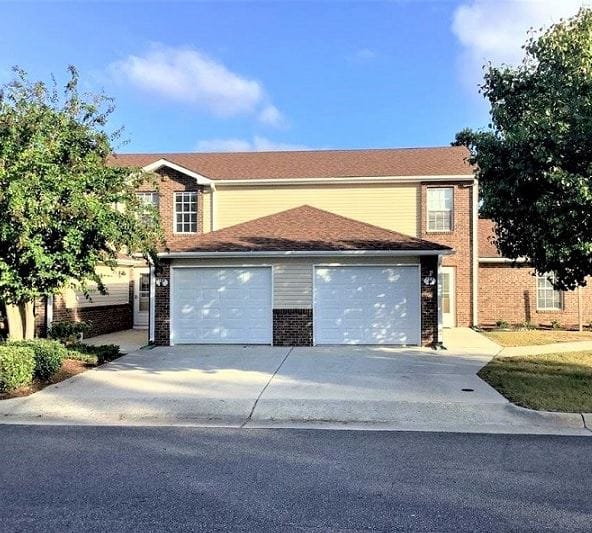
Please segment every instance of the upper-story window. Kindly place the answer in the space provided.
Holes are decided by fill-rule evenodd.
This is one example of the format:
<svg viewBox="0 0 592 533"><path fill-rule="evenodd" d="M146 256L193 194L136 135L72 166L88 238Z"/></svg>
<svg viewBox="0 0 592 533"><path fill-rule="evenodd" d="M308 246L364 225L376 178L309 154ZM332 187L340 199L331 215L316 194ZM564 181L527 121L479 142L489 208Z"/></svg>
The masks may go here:
<svg viewBox="0 0 592 533"><path fill-rule="evenodd" d="M142 204L150 209L154 209L158 214L159 202L159 197L158 192L150 191L148 192L140 192L136 193L136 195ZM142 215L142 219L149 219L149 211L147 208Z"/></svg>
<svg viewBox="0 0 592 533"><path fill-rule="evenodd" d="M427 231L439 231L446 232L452 230L453 218L453 187L431 187L427 189Z"/></svg>
<svg viewBox="0 0 592 533"><path fill-rule="evenodd" d="M184 192L174 192L174 223L175 233L197 233L197 192L193 191L188 191Z"/></svg>
<svg viewBox="0 0 592 533"><path fill-rule="evenodd" d="M551 310L553 311L562 309L563 299L563 295L562 291L555 289L552 282L553 282L555 278L554 274L537 274L537 295L536 304L538 310Z"/></svg>

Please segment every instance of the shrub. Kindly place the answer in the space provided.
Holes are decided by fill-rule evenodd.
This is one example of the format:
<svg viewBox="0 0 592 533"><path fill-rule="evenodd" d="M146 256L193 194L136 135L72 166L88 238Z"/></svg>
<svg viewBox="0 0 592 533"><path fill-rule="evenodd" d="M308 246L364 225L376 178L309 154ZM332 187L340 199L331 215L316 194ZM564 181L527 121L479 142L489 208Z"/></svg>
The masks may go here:
<svg viewBox="0 0 592 533"><path fill-rule="evenodd" d="M500 319L496 321L496 327L499 329L508 329L509 327L509 323L506 321L502 319Z"/></svg>
<svg viewBox="0 0 592 533"><path fill-rule="evenodd" d="M89 331L92 324L88 321L57 321L52 323L52 325L48 332L50 338L59 340L66 343L74 343L81 339L79 338Z"/></svg>
<svg viewBox="0 0 592 533"><path fill-rule="evenodd" d="M31 383L35 367L34 353L32 349L26 347L7 345L2 345L0 348L0 391L10 391Z"/></svg>
<svg viewBox="0 0 592 533"><path fill-rule="evenodd" d="M526 330L531 330L536 329L537 326L533 323L527 320L524 320L521 325L521 329Z"/></svg>
<svg viewBox="0 0 592 533"><path fill-rule="evenodd" d="M34 340L12 341L7 345L29 348L33 351L35 363L34 377L43 380L47 380L60 369L62 362L67 355L67 350L60 342L46 339L36 339Z"/></svg>
<svg viewBox="0 0 592 533"><path fill-rule="evenodd" d="M551 328L554 329L561 329L561 323L557 320L551 320Z"/></svg>
<svg viewBox="0 0 592 533"><path fill-rule="evenodd" d="M73 359L82 360L88 362L93 362L93 357L96 358L96 364L100 365L106 362L111 361L117 358L121 355L119 346L115 345L101 345L95 346L78 343L70 347L68 357Z"/></svg>

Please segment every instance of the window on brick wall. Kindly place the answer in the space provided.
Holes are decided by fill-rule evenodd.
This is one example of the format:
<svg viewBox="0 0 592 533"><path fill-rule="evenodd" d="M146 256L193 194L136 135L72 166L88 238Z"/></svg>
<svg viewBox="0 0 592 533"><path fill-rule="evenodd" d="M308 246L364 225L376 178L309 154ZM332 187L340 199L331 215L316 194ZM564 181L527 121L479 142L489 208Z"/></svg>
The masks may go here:
<svg viewBox="0 0 592 533"><path fill-rule="evenodd" d="M536 300L537 310L561 310L563 305L563 294L561 290L556 290L553 286L554 274L537 274L537 302Z"/></svg>
<svg viewBox="0 0 592 533"><path fill-rule="evenodd" d="M427 231L439 231L444 232L452 230L453 210L453 187L431 187L427 189Z"/></svg>
<svg viewBox="0 0 592 533"><path fill-rule="evenodd" d="M149 215L150 211L148 210L155 210L158 214L159 202L159 196L157 192L152 191L148 192L141 192L135 193L140 201L146 208L142 216L146 220L150 219Z"/></svg>
<svg viewBox="0 0 592 533"><path fill-rule="evenodd" d="M174 222L175 233L197 233L197 193L194 191L187 191L185 192L174 192L174 211L175 215Z"/></svg>

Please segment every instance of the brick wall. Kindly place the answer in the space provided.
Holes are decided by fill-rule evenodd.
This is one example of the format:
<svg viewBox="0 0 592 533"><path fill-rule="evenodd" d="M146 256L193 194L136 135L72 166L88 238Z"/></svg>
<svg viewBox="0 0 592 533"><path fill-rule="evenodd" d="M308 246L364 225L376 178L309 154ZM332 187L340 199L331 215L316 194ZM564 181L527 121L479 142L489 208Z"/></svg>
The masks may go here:
<svg viewBox="0 0 592 533"><path fill-rule="evenodd" d="M141 191L158 191L159 195L159 210L161 225L164 232L167 247L176 251L186 250L191 248L194 236L203 233L203 186L197 185L196 180L190 177L171 169L164 168L158 171L160 179L157 185L149 182L142 185L138 190ZM197 191L197 233L193 234L176 234L174 231L174 192Z"/></svg>
<svg viewBox="0 0 592 533"><path fill-rule="evenodd" d="M421 257L421 342L423 346L428 346L436 343L440 341L438 334L438 284L431 286L427 286L423 284L423 278L427 276L437 276L437 257L429 256Z"/></svg>
<svg viewBox="0 0 592 533"><path fill-rule="evenodd" d="M154 341L156 345L167 346L170 344L170 261L162 260L155 273L155 277L161 279L165 279L169 282L167 286L155 286L155 326L154 331L155 337Z"/></svg>
<svg viewBox="0 0 592 533"><path fill-rule="evenodd" d="M112 305L92 307L81 307L67 308L64 299L61 295L54 296L53 317L53 321L89 321L93 323L90 330L84 337L91 337L108 333L129 329L133 328L133 305L131 302L127 304Z"/></svg>
<svg viewBox="0 0 592 533"><path fill-rule="evenodd" d="M311 346L313 339L313 316L312 309L273 309L273 346Z"/></svg>
<svg viewBox="0 0 592 533"><path fill-rule="evenodd" d="M453 247L455 251L454 255L444 256L442 265L456 267L456 326L470 326L472 321L472 304L471 291L473 274L471 269L473 244L472 239L472 200L473 190L472 181L460 184L456 183L422 183L421 190L421 210L420 237L434 242ZM452 187L454 191L453 199L454 203L453 225L452 232L427 232L427 189L431 187Z"/></svg>
<svg viewBox="0 0 592 533"><path fill-rule="evenodd" d="M578 323L578 296L577 291L565 292L563 296L563 309L556 311L538 311L536 307L536 279L531 268L526 266L514 266L507 264L493 264L481 263L479 269L479 321L481 325L486 326L494 325L497 320L504 320L511 324L519 324L527 320L536 325L550 325L551 320L557 320L565 327L576 327ZM582 290L582 308L584 324L592 320L592 288L590 284Z"/></svg>

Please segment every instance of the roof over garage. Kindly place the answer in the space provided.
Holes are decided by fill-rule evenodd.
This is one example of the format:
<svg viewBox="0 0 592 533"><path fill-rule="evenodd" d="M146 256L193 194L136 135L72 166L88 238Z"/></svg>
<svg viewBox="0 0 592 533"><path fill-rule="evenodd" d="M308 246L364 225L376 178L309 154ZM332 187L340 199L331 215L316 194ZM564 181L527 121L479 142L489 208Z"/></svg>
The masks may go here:
<svg viewBox="0 0 592 533"><path fill-rule="evenodd" d="M407 252L411 255L423 253L438 254L447 254L453 252L450 247L382 228L305 205L219 230L191 237L187 244L191 245L179 254L185 255L192 252L349 252L364 251Z"/></svg>

